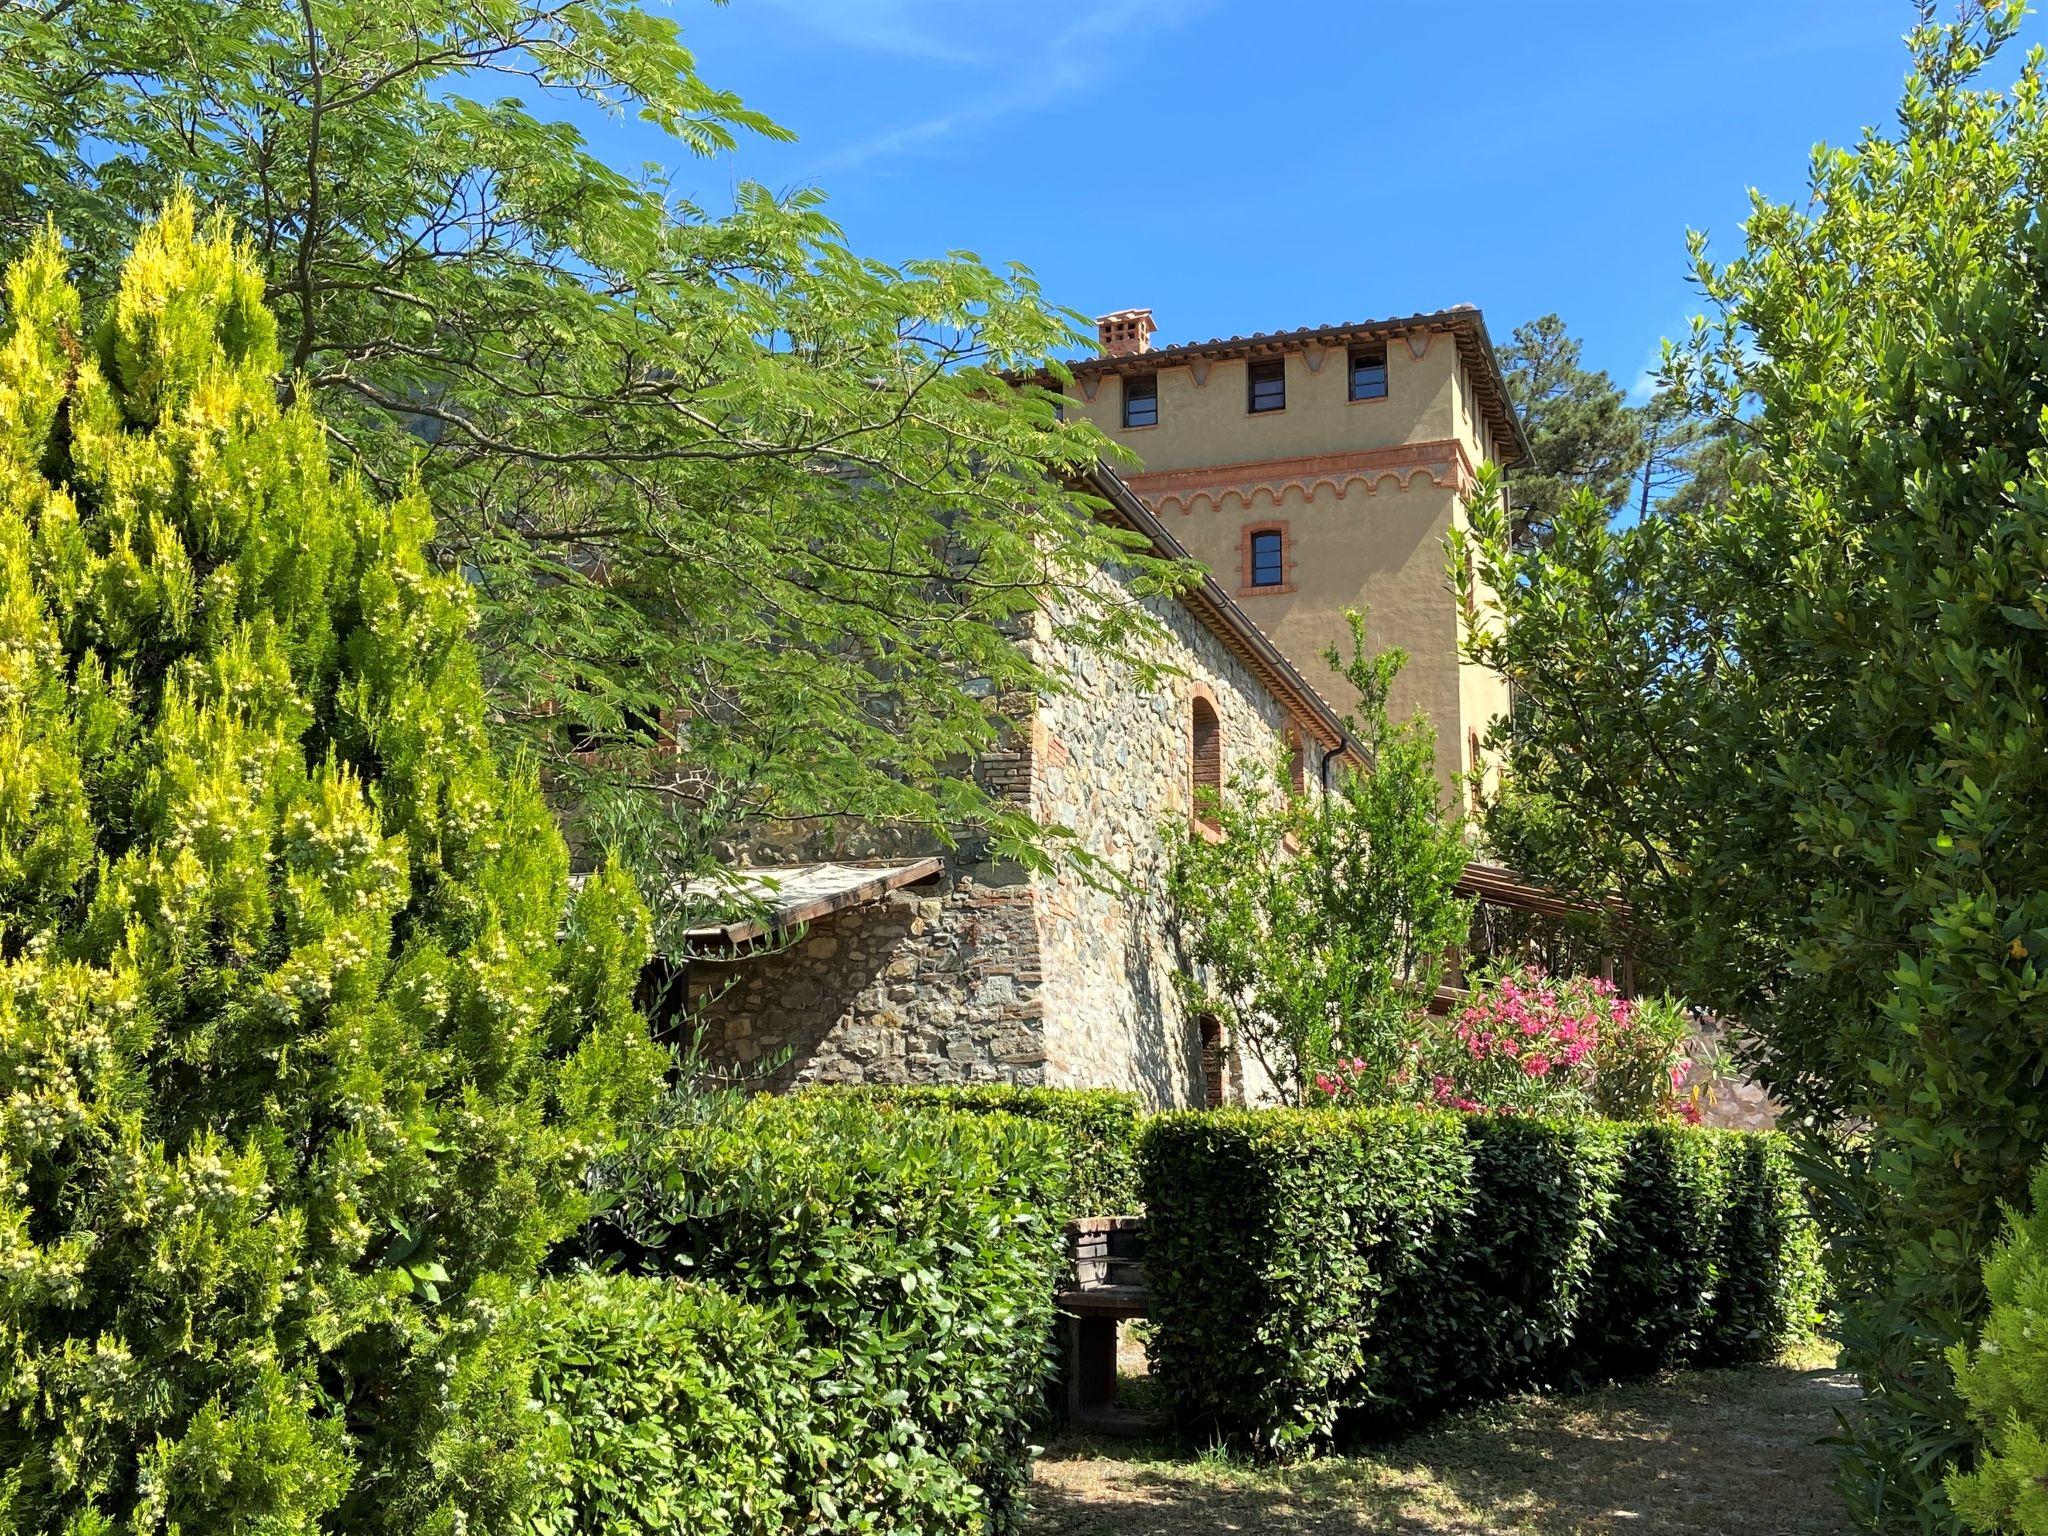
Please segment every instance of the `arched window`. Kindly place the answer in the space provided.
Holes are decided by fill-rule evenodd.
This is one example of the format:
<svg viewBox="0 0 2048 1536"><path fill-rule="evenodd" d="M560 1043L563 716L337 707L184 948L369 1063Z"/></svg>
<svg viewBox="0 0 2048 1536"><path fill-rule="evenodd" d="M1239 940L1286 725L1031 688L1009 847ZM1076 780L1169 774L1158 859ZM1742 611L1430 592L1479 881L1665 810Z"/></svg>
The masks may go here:
<svg viewBox="0 0 2048 1536"><path fill-rule="evenodd" d="M1220 1022L1213 1015L1203 1014L1198 1017L1203 1081L1203 1103L1206 1108L1214 1109L1223 1107L1226 1101L1226 1077L1227 1059Z"/></svg>
<svg viewBox="0 0 2048 1536"><path fill-rule="evenodd" d="M1197 822L1213 827L1219 823L1222 788L1222 750L1220 721L1213 703L1199 696L1192 701L1191 718L1191 782L1194 818Z"/></svg>

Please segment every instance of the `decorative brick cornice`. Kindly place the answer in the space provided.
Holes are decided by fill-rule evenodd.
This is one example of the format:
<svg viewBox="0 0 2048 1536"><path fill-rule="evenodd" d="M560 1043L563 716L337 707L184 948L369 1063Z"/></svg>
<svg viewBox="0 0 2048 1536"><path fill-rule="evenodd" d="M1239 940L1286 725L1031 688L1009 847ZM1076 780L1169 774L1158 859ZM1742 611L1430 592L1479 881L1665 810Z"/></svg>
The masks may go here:
<svg viewBox="0 0 2048 1536"><path fill-rule="evenodd" d="M1360 486L1366 494L1377 494L1389 480L1397 491L1411 490L1420 476L1432 487L1462 493L1474 480L1474 467L1463 444L1453 438L1370 449L1130 475L1127 483L1158 512L1192 513L1200 504L1221 511L1232 499L1249 512L1263 495L1277 511L1289 491L1298 490L1306 501L1327 485L1341 498Z"/></svg>

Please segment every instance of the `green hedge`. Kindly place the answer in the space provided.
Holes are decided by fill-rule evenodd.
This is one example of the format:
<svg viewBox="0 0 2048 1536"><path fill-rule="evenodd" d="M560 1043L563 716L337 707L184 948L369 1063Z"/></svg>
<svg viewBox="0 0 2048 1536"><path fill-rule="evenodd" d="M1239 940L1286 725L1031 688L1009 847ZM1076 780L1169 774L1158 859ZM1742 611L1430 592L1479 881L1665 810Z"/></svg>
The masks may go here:
<svg viewBox="0 0 2048 1536"><path fill-rule="evenodd" d="M1590 1299L1575 1338L1574 1360L1581 1374L1592 1379L1627 1378L1686 1363L1706 1345L1729 1193L1725 1166L1717 1143L1726 1133L1661 1122L1630 1127L1623 1144L1613 1208L1596 1251Z"/></svg>
<svg viewBox="0 0 2048 1536"><path fill-rule="evenodd" d="M608 1222L611 1248L638 1269L701 1278L748 1300L787 1309L802 1341L818 1416L810 1485L798 1491L823 1527L837 1531L973 1531L1005 1517L1028 1464L1028 1433L1051 1370L1055 1291L1064 1263L1062 1235L1051 1215L1071 1201L1070 1173L1056 1129L1007 1114L946 1114L837 1095L801 1095L722 1105L671 1131L643 1159L657 1177L634 1188Z"/></svg>
<svg viewBox="0 0 2048 1536"><path fill-rule="evenodd" d="M1766 1358L1814 1319L1813 1230L1779 1138L1664 1124L1628 1125L1402 1111L1271 1111L1164 1114L1148 1124L1140 1146L1153 1303L1152 1366L1184 1430L1282 1453L1326 1441L1342 1428L1384 1429L1443 1406L1574 1378L1629 1376L1676 1365Z"/></svg>
<svg viewBox="0 0 2048 1536"><path fill-rule="evenodd" d="M809 1090L964 1113L1007 1113L1055 1125L1067 1147L1073 1173L1072 1215L1134 1214L1141 1209L1136 1151L1142 1122L1142 1106L1136 1094L1118 1090L1034 1088L1003 1085L968 1086L878 1086Z"/></svg>
<svg viewBox="0 0 2048 1536"><path fill-rule="evenodd" d="M1372 1410L1398 1400L1419 1367L1442 1352L1428 1298L1440 1227L1455 1219L1469 1195L1471 1158L1456 1116L1258 1109L1167 1113L1146 1123L1139 1161L1147 1212L1147 1272L1151 1290L1151 1367L1185 1431L1201 1436L1220 1434L1278 1453L1328 1438L1345 1409Z"/></svg>
<svg viewBox="0 0 2048 1536"><path fill-rule="evenodd" d="M538 1507L523 1528L536 1536L571 1536L578 1532L653 1533L680 1531L766 1536L793 1528L812 1434L812 1411L789 1315L758 1308L705 1286L623 1275L589 1275L547 1285L529 1305L533 1397L546 1421Z"/></svg>
<svg viewBox="0 0 2048 1536"><path fill-rule="evenodd" d="M1569 1371L1575 1330L1595 1277L1595 1267L1613 1204L1627 1130L1597 1121L1475 1115L1463 1126L1473 1154L1472 1204L1456 1230L1455 1249L1443 1265L1444 1305L1455 1316L1447 1350L1428 1376L1442 1397L1471 1401L1557 1385Z"/></svg>
<svg viewBox="0 0 2048 1536"><path fill-rule="evenodd" d="M454 1498L423 1504L414 1488L401 1484L382 1492L391 1529L435 1536L488 1531L553 1536L602 1531L614 1536L665 1536L679 1530L729 1536L779 1536L803 1528L812 1501L810 1472L822 1431L801 1342L787 1311L756 1307L710 1287L663 1278L581 1272L550 1278L525 1295L494 1277L477 1287L446 1320L450 1345L441 1385L412 1431L433 1436L438 1484Z"/></svg>
<svg viewBox="0 0 2048 1536"><path fill-rule="evenodd" d="M1822 1325L1823 1277L1818 1229L1812 1218L1806 1186L1796 1170L1788 1142L1778 1136L1724 1132L1717 1137L1727 1201L1716 1259L1717 1282L1711 1316L1695 1361L1701 1364L1731 1365L1772 1359L1787 1338L1816 1332Z"/></svg>

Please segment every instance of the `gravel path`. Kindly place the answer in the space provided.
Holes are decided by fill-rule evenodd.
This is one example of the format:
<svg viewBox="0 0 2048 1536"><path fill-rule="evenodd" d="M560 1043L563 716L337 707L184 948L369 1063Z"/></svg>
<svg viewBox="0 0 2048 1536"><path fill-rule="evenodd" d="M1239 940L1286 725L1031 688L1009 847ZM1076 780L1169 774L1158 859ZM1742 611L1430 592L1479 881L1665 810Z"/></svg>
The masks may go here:
<svg viewBox="0 0 2048 1536"><path fill-rule="evenodd" d="M1829 1487L1829 1452L1814 1442L1836 1430L1835 1414L1855 1404L1854 1384L1814 1358L1757 1369L1692 1373L1580 1396L1519 1400L1460 1416L1425 1434L1361 1455L1268 1470L1129 1442L1075 1440L1052 1446L1036 1468L1026 1536L1306 1536L1310 1533L1373 1533L1377 1536L1488 1536L1628 1532L1649 1536L1839 1536L1848 1529Z"/></svg>

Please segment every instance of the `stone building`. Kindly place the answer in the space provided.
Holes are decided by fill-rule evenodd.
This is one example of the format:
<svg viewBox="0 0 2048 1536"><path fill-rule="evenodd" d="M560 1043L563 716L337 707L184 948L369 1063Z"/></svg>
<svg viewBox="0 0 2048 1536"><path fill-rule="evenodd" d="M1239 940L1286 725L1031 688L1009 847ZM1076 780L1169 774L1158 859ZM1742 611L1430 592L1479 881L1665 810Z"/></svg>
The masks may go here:
<svg viewBox="0 0 2048 1536"><path fill-rule="evenodd" d="M1478 767L1488 726L1507 709L1506 685L1498 676L1460 661L1457 604L1445 581L1445 535L1462 522L1475 468L1488 460L1512 468L1528 450L1479 310L1461 306L1412 316L1156 347L1151 310L1134 309L1100 317L1098 355L1075 364L1066 391L1077 411L1144 461L1128 483L1283 652L1314 676L1327 646L1348 646L1344 610L1365 606L1375 647L1398 646L1410 657L1394 698L1396 713L1424 710L1437 728L1443 776Z"/></svg>
<svg viewBox="0 0 2048 1536"><path fill-rule="evenodd" d="M1020 640L1067 689L1031 703L1003 750L975 764L977 777L1044 824L1069 827L1096 867L1032 871L968 848L911 847L886 862L788 865L745 872L764 910L744 921L697 929L688 982L708 1059L760 1072L772 1086L804 1082L983 1082L1132 1088L1157 1107L1262 1098L1271 1088L1258 1064L1233 1053L1213 1020L1190 1013L1177 980L1184 973L1165 903L1166 825L1194 818L1199 790L1226 786L1239 767L1284 756L1297 783L1314 793L1341 760L1363 764L1337 713L1213 578L1177 597L1136 596L1159 620L1155 673L1066 646L1044 619ZM1176 538L1112 472L1098 469L1090 489L1109 503L1107 515L1143 535L1161 557L1188 558ZM1095 579L1124 583L1113 568Z"/></svg>

